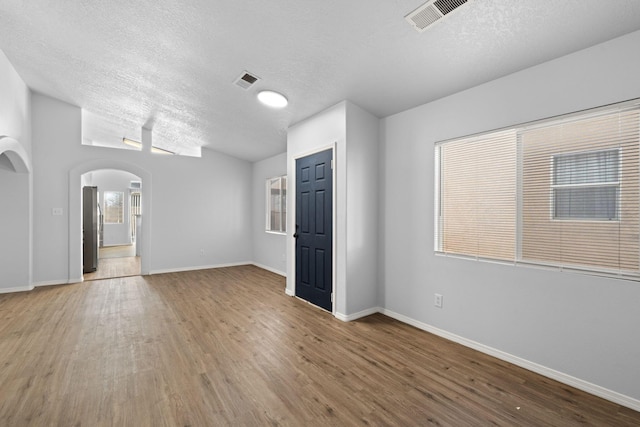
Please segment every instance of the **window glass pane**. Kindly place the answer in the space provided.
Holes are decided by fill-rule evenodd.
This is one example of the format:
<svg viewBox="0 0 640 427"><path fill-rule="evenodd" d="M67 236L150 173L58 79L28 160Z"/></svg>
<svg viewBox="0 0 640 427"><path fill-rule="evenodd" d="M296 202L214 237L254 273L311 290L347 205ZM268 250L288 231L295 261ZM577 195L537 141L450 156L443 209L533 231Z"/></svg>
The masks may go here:
<svg viewBox="0 0 640 427"><path fill-rule="evenodd" d="M607 151L591 152L574 154L560 155L554 157L555 167L554 184L559 185L582 184L596 183L618 182L618 160L619 150L609 150Z"/></svg>
<svg viewBox="0 0 640 427"><path fill-rule="evenodd" d="M267 214L266 231L286 232L286 176L267 179Z"/></svg>
<svg viewBox="0 0 640 427"><path fill-rule="evenodd" d="M124 213L124 192L104 191L104 223L118 224L123 223Z"/></svg>
<svg viewBox="0 0 640 427"><path fill-rule="evenodd" d="M280 202L280 179L276 178L271 180L270 189L270 217L271 219L270 230L277 231L281 229Z"/></svg>
<svg viewBox="0 0 640 427"><path fill-rule="evenodd" d="M614 220L618 218L617 211L618 190L617 186L611 186L609 187L577 187L557 188L554 190L555 194L555 219L597 219Z"/></svg>
<svg viewBox="0 0 640 427"><path fill-rule="evenodd" d="M281 230L282 232L286 232L286 202L287 182L287 178L282 176L281 181L281 200Z"/></svg>

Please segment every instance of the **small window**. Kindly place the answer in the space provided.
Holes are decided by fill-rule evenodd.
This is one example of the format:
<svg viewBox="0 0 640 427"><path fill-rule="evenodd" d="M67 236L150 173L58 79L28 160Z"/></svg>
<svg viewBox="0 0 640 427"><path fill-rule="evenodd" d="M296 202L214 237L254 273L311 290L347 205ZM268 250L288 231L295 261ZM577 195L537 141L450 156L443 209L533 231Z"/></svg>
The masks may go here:
<svg viewBox="0 0 640 427"><path fill-rule="evenodd" d="M124 192L106 191L104 193L104 223L109 224L119 224L123 223L124 213Z"/></svg>
<svg viewBox="0 0 640 427"><path fill-rule="evenodd" d="M267 206L266 231L282 233L286 233L286 194L287 180L286 176L281 176L268 179L266 180L267 200Z"/></svg>
<svg viewBox="0 0 640 427"><path fill-rule="evenodd" d="M567 220L617 220L619 213L618 205L619 195L619 149L585 152L557 155L553 157L553 200L554 206L553 213L554 219Z"/></svg>

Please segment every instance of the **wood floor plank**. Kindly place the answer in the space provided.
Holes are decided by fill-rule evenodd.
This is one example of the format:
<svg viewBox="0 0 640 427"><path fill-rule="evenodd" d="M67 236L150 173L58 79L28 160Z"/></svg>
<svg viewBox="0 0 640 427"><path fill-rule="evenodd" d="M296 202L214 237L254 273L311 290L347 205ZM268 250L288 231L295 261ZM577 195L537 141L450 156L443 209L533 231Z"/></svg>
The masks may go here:
<svg viewBox="0 0 640 427"><path fill-rule="evenodd" d="M266 425L279 426L370 425L383 426L416 425L467 426L483 425L516 426L640 426L640 414L378 314L346 324L300 300L284 295L284 278L252 266L244 266L149 276L136 276L37 289L32 292L0 295L0 426L183 426Z"/></svg>

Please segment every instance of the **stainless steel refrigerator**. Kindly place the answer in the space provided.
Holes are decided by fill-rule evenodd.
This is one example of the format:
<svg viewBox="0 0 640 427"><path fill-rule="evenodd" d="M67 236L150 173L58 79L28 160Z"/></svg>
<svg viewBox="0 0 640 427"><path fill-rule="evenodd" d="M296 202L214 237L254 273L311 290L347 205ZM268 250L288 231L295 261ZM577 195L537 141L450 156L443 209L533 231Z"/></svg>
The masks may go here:
<svg viewBox="0 0 640 427"><path fill-rule="evenodd" d="M89 273L97 270L98 262L98 192L96 187L85 186L83 189L83 273Z"/></svg>

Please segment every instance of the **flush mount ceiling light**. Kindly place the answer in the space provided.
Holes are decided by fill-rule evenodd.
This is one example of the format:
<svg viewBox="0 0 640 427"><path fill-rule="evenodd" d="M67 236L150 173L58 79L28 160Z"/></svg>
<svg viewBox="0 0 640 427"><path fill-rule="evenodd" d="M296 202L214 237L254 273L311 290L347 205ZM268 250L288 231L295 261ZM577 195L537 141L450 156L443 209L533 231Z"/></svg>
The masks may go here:
<svg viewBox="0 0 640 427"><path fill-rule="evenodd" d="M268 106L274 108L283 108L287 106L288 102L287 98L283 95L277 92L267 90L259 92L257 96L259 101Z"/></svg>

